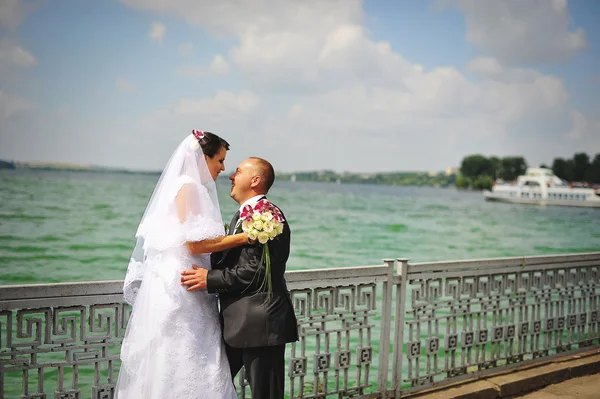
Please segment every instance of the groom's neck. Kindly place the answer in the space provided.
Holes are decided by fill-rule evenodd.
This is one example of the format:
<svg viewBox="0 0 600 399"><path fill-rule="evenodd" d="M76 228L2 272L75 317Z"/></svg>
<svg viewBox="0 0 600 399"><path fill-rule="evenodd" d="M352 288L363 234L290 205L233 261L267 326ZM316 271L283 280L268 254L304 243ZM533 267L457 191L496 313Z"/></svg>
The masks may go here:
<svg viewBox="0 0 600 399"><path fill-rule="evenodd" d="M250 199L256 196L261 195L266 195L266 193L260 192L254 192L254 191L250 193L242 199L236 200L236 201L240 206Z"/></svg>

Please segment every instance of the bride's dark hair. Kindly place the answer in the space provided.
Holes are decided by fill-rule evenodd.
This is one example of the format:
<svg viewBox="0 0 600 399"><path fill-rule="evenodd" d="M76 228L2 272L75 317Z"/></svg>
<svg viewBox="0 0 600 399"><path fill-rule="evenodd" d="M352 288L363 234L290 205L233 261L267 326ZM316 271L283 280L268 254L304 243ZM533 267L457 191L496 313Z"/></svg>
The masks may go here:
<svg viewBox="0 0 600 399"><path fill-rule="evenodd" d="M213 133L204 131L204 136L199 142L201 146L203 153L211 158L213 158L219 151L222 146L227 150L229 150L230 146L228 142L219 136Z"/></svg>

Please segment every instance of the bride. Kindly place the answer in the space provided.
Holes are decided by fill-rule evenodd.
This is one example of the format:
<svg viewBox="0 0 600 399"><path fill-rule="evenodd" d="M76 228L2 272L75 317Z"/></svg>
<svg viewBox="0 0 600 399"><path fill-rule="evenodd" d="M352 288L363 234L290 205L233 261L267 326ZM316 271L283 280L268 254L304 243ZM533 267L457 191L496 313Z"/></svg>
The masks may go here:
<svg viewBox="0 0 600 399"><path fill-rule="evenodd" d="M180 271L191 268L193 263L210 270L209 253L247 244L247 233L226 236L218 202L215 180L224 167L224 162L229 144L215 134L195 130L180 143L165 167L143 216L136 234L137 240L128 268L124 284L124 298L133 308L121 347L121 366L115 390L115 399L237 399L224 347L216 298L205 290L189 292L180 285Z"/></svg>

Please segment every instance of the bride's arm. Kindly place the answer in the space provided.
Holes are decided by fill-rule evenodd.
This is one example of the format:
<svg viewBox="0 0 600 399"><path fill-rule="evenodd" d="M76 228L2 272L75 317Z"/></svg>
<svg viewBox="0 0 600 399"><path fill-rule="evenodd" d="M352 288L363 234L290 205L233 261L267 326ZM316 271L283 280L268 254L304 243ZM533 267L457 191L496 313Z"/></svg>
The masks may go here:
<svg viewBox="0 0 600 399"><path fill-rule="evenodd" d="M200 241L190 242L185 242L191 254L197 254L217 252L243 245L248 244L248 234L244 232L233 235L223 236L212 239L205 239Z"/></svg>
<svg viewBox="0 0 600 399"><path fill-rule="evenodd" d="M199 254L217 252L248 244L248 234L244 232L239 234L222 236L215 238L209 238L199 241L190 241L186 242L186 245L191 254ZM179 191L176 197L176 201L178 216L181 223L184 223L187 217L188 211L190 190L194 190L193 186L185 183Z"/></svg>

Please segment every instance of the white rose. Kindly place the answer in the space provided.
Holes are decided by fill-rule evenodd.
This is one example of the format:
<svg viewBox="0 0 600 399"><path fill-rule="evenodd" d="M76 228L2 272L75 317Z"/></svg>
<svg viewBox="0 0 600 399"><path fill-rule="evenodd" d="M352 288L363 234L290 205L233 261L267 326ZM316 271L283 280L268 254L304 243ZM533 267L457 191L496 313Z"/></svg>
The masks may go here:
<svg viewBox="0 0 600 399"><path fill-rule="evenodd" d="M267 243L269 239L269 235L265 232L260 232L258 235L258 239L259 243L263 244Z"/></svg>
<svg viewBox="0 0 600 399"><path fill-rule="evenodd" d="M200 144L199 142L194 136L190 136L190 148L194 151L198 150L200 148Z"/></svg>
<svg viewBox="0 0 600 399"><path fill-rule="evenodd" d="M248 231L248 239L251 240L256 240L258 237L258 232L255 230L252 230Z"/></svg>
<svg viewBox="0 0 600 399"><path fill-rule="evenodd" d="M252 223L247 221L243 221L242 224L242 229L244 232L248 232L252 229L253 225Z"/></svg>
<svg viewBox="0 0 600 399"><path fill-rule="evenodd" d="M278 234L281 234L283 231L283 224L281 223L277 223L274 227Z"/></svg>
<svg viewBox="0 0 600 399"><path fill-rule="evenodd" d="M253 227L257 230L262 230L263 228L263 222L260 220L255 220L253 223Z"/></svg>
<svg viewBox="0 0 600 399"><path fill-rule="evenodd" d="M274 231L274 225L272 221L265 221L263 224L263 231L269 233L273 231Z"/></svg>
<svg viewBox="0 0 600 399"><path fill-rule="evenodd" d="M256 212L254 212L252 216L253 220L258 221L256 220L261 220L261 216L262 217L260 213Z"/></svg>
<svg viewBox="0 0 600 399"><path fill-rule="evenodd" d="M268 233L271 240L275 238L278 234L279 233L275 230L272 230L272 231Z"/></svg>
<svg viewBox="0 0 600 399"><path fill-rule="evenodd" d="M271 212L267 212L262 215L262 220L265 222L269 221L273 219L273 216Z"/></svg>

